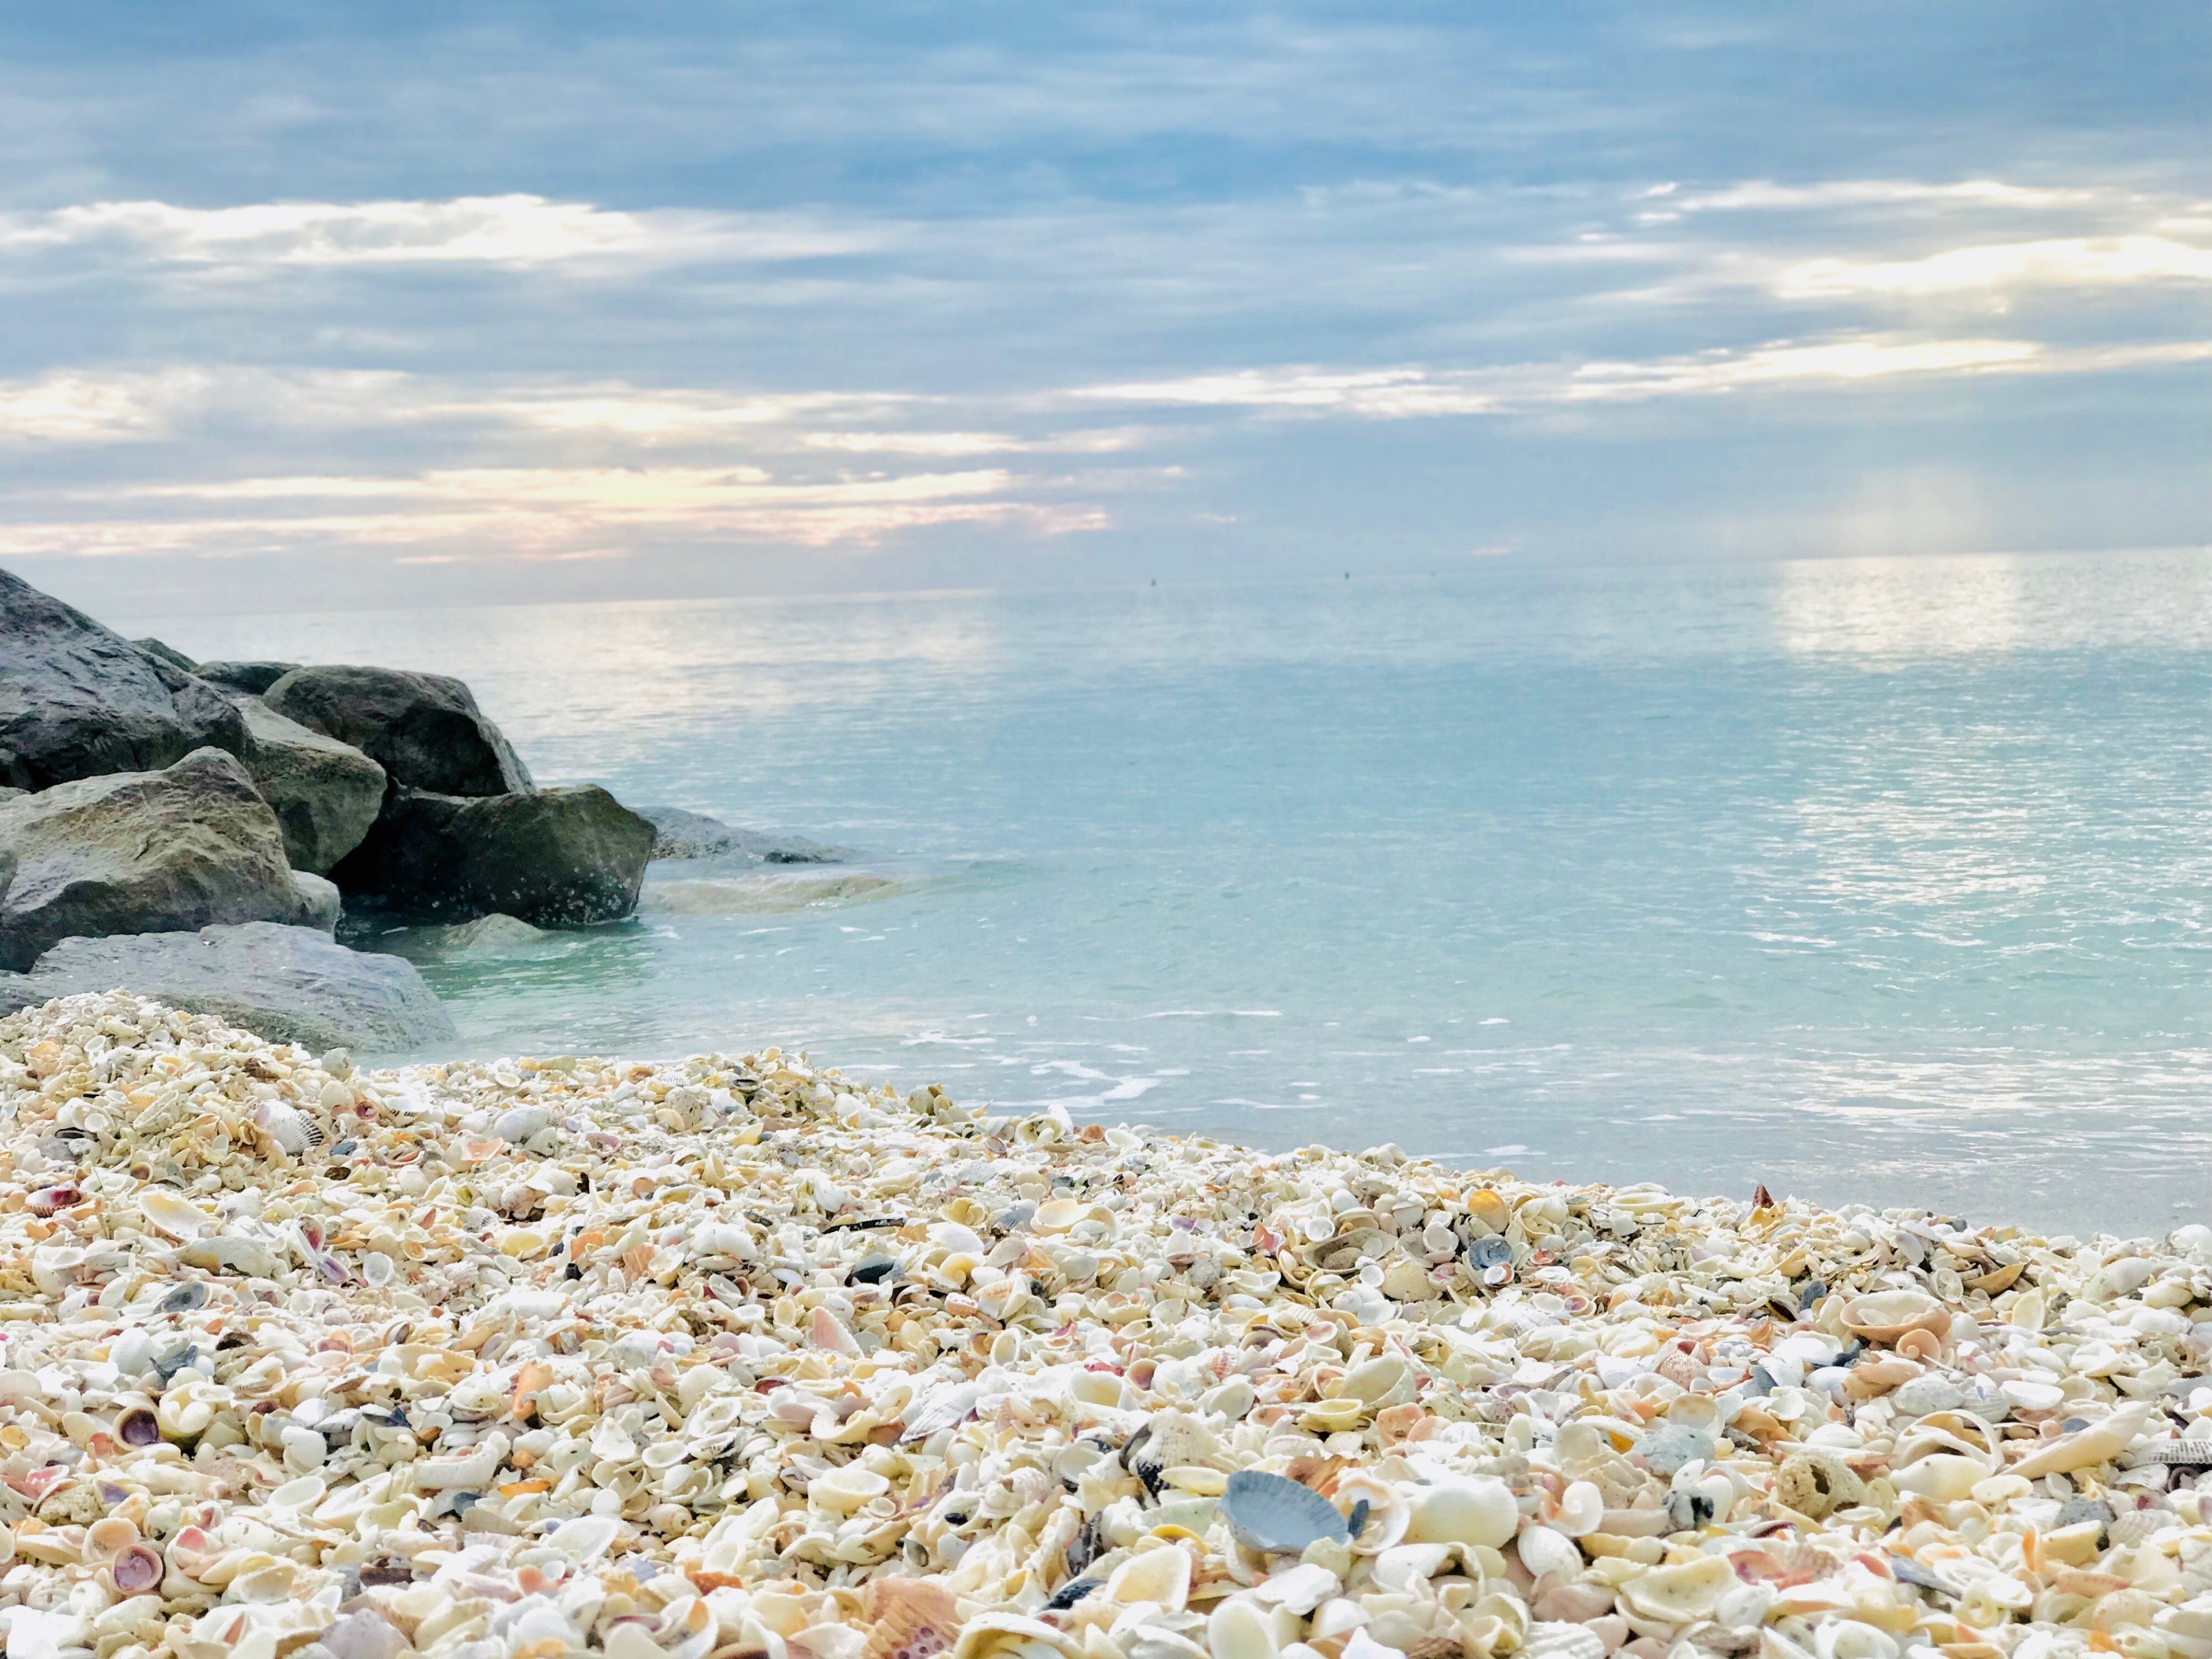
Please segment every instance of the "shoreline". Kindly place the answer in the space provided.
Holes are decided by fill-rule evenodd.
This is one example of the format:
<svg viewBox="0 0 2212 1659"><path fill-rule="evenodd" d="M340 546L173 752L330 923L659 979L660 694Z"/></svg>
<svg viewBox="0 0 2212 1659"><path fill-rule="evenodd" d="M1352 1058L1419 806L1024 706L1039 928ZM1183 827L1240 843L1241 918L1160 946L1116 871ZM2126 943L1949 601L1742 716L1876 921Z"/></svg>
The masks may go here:
<svg viewBox="0 0 2212 1659"><path fill-rule="evenodd" d="M10 1659L544 1659L590 1648L629 1659L1271 1659L1701 1654L1855 1659L2122 1651L2142 1659L2212 1659L2212 1524L2195 1483L2212 1465L2212 1229L2075 1243L1906 1212L1680 1198L1648 1187L1541 1184L1372 1151L1260 1154L1206 1138L975 1115L933 1088L900 1097L776 1052L654 1063L538 1058L368 1073L120 993L46 1003L0 1020L0 1471L12 1496L1 1595Z"/></svg>

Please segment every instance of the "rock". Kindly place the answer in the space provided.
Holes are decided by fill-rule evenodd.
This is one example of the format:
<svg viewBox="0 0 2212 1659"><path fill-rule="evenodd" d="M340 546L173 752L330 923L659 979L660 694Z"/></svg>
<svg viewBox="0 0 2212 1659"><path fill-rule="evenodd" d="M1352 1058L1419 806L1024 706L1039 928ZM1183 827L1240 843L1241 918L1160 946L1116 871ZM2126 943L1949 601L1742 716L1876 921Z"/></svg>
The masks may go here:
<svg viewBox="0 0 2212 1659"><path fill-rule="evenodd" d="M192 671L214 684L260 696L280 679L301 665L289 662L218 660L198 665Z"/></svg>
<svg viewBox="0 0 2212 1659"><path fill-rule="evenodd" d="M187 674L198 675L199 665L185 654L156 638L148 637L131 641L131 644L143 655L166 664Z"/></svg>
<svg viewBox="0 0 2212 1659"><path fill-rule="evenodd" d="M656 860L694 860L735 856L759 863L796 865L844 862L852 856L849 850L799 837L776 836L730 826L708 816L667 805L635 808L638 815L652 823L656 832L653 857Z"/></svg>
<svg viewBox="0 0 2212 1659"><path fill-rule="evenodd" d="M82 780L0 802L0 845L13 852L20 865L0 910L0 967L25 965L59 940L74 936L173 931L212 924L291 920L300 902L276 820L239 760L216 749L192 751L167 770L118 774Z"/></svg>
<svg viewBox="0 0 2212 1659"><path fill-rule="evenodd" d="M538 927L572 927L617 919L633 911L653 839L653 827L595 785L483 797L458 796L404 787L393 790L382 814L360 848L332 872L341 889L399 912L434 920L465 921L498 912Z"/></svg>
<svg viewBox="0 0 2212 1659"><path fill-rule="evenodd" d="M326 934L334 933L342 915L342 896L337 885L321 875L296 869L291 872L297 899L292 925L313 928Z"/></svg>
<svg viewBox="0 0 2212 1659"><path fill-rule="evenodd" d="M359 750L289 720L249 696L234 698L244 727L240 752L259 792L275 811L284 836L289 860L294 868L325 876L362 842L381 807L387 783L385 769Z"/></svg>
<svg viewBox="0 0 2212 1659"><path fill-rule="evenodd" d="M210 743L227 748L242 732L241 719L220 692L163 657L149 655L87 616L0 570L0 783L32 790L103 774L155 770Z"/></svg>
<svg viewBox="0 0 2212 1659"><path fill-rule="evenodd" d="M0 912L3 912L6 900L19 866L19 856L12 848L0 846ZM22 792L8 791L0 793L0 801L19 796Z"/></svg>
<svg viewBox="0 0 2212 1659"><path fill-rule="evenodd" d="M455 1039L451 1018L411 963L396 957L349 951L314 929L264 922L107 938L70 939L46 953L14 988L0 992L0 1008L21 995L26 1004L76 993L124 989L157 997L193 1012L212 1014L271 1041L296 1042L314 1049L343 1047L380 1051L413 1049Z"/></svg>
<svg viewBox="0 0 2212 1659"><path fill-rule="evenodd" d="M428 930L434 937L428 941L441 953L501 950L535 945L553 936L550 932L496 911L467 922Z"/></svg>
<svg viewBox="0 0 2212 1659"><path fill-rule="evenodd" d="M362 666L311 666L293 670L270 685L264 701L280 714L362 751L382 765L394 785L452 796L494 796L529 790L531 776L496 726L481 713L465 683L446 677Z"/></svg>

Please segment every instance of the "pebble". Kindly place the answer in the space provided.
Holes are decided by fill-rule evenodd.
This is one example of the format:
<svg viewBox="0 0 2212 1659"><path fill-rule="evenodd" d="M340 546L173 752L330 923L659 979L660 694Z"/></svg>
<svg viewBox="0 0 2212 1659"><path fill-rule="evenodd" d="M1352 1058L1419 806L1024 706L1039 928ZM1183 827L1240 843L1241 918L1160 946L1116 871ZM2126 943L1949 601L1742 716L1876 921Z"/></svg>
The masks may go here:
<svg viewBox="0 0 2212 1659"><path fill-rule="evenodd" d="M561 1056L368 1072L121 994L66 999L0 1019L0 1618L9 1659L2212 1659L2212 1229L2086 1242L1905 1212L1687 1199L1653 1187L1542 1185L1374 1150L1261 1154L1203 1138L978 1112L933 1085L901 1097L777 1051L654 1064Z"/></svg>

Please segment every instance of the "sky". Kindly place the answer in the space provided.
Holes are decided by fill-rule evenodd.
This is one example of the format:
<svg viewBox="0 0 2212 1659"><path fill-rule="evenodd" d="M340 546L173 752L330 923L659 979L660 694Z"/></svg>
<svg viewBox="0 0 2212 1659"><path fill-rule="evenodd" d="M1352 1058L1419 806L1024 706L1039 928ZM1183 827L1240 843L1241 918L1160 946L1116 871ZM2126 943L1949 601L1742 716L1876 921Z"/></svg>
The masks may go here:
<svg viewBox="0 0 2212 1659"><path fill-rule="evenodd" d="M1287 577L1462 568L1468 561L1748 558L2203 545L2212 520L2212 8L2176 3L1434 4L258 4L0 8L0 563L91 609L194 611Z"/></svg>

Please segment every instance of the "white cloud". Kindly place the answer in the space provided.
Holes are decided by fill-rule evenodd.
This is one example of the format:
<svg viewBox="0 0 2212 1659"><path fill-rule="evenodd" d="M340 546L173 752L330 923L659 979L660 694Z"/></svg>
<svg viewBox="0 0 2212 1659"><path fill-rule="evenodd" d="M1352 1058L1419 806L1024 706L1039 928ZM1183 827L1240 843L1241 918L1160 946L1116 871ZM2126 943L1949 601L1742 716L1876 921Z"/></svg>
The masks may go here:
<svg viewBox="0 0 2212 1659"><path fill-rule="evenodd" d="M173 416L204 393L209 377L197 370L177 369L155 373L109 374L59 372L31 381L0 382L0 440L64 444L101 444L157 437L166 432Z"/></svg>
<svg viewBox="0 0 2212 1659"><path fill-rule="evenodd" d="M154 259L185 264L246 268L472 264L532 267L577 261L607 263L696 258L781 261L851 253L882 245L883 232L829 228L792 216L744 216L677 210L627 211L520 194L434 200L389 200L357 203L283 202L206 209L151 201L109 202L0 216L0 248L31 249L122 240Z"/></svg>
<svg viewBox="0 0 2212 1659"><path fill-rule="evenodd" d="M2119 288L2151 283L2212 282L2212 249L2164 236L2139 234L2104 239L2068 238L1955 248L1919 258L1880 262L1826 258L1798 264L1782 272L1776 290L1785 298L1798 299L1865 295L1916 297L1961 294L2006 294L2032 289Z"/></svg>
<svg viewBox="0 0 2212 1659"><path fill-rule="evenodd" d="M2024 209L2085 205L2104 199L2100 192L2086 189L2021 185L1983 178L1945 184L1905 179L1832 180L1812 185L1785 185L1769 180L1751 180L1713 190L1679 194L1676 185L1644 192L1644 199L1663 197L1668 209L1684 212L1711 210L1784 210L1862 206L1977 204Z"/></svg>
<svg viewBox="0 0 2212 1659"><path fill-rule="evenodd" d="M767 540L807 547L872 543L896 531L948 523L1014 522L1044 535L1101 528L1107 518L1097 506L1026 499L1017 494L1024 481L1001 469L780 480L759 466L708 468L458 468L392 476L308 474L52 493L46 499L72 512L0 526L0 552L11 556L173 551L216 554L309 544L463 548L452 556L579 556L607 543L648 536Z"/></svg>
<svg viewBox="0 0 2212 1659"><path fill-rule="evenodd" d="M1592 404L1638 402L1676 396L1707 396L1765 387L1820 388L1911 377L2084 374L2212 359L2212 341L2056 349L2027 340L1857 335L1809 342L1778 341L1744 352L1722 350L1638 361L1594 361L1575 365L1528 365L1456 372L1408 367L1352 373L1293 367L1097 386L1079 391L1074 397L1164 406L1234 407L1297 414L1326 414L1380 419L1497 414Z"/></svg>

